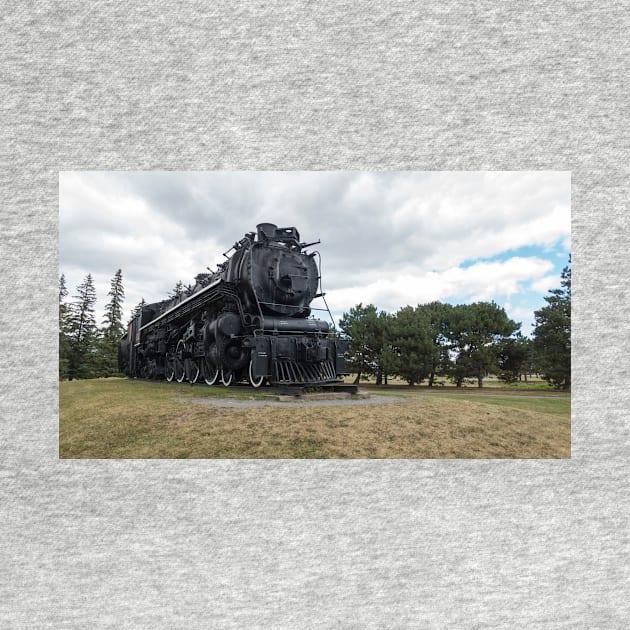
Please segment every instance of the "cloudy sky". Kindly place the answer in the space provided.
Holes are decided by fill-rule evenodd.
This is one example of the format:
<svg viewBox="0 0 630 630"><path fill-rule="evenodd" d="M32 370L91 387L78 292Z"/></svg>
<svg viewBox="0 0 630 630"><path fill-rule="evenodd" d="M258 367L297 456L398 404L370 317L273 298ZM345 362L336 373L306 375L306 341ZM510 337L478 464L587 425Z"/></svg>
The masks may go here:
<svg viewBox="0 0 630 630"><path fill-rule="evenodd" d="M530 335L534 311L542 306L549 289L559 287L561 269L567 264L570 248L570 172L240 172L216 171L212 172L66 172L60 174L59 260L71 297L88 272L92 274L98 294L97 319L100 323L112 276L121 267L126 295L124 320L142 297L148 302L163 300L179 280L191 284L195 275L224 260L222 253L260 222L297 227L303 241L321 240L322 280L328 305L336 318L359 302L375 304L379 309L394 312L400 307L438 300L455 304L495 300Z"/></svg>

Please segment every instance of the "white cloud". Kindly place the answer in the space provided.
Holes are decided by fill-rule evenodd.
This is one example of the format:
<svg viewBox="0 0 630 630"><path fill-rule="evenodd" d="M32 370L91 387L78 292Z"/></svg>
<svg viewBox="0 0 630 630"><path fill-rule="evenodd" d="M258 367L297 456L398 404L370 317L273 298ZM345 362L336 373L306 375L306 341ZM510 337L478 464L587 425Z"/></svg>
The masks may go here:
<svg viewBox="0 0 630 630"><path fill-rule="evenodd" d="M530 284L530 289L533 291L546 294L550 290L559 287L560 278L556 275L548 275L533 281Z"/></svg>
<svg viewBox="0 0 630 630"><path fill-rule="evenodd" d="M508 308L506 305L505 309L508 317L514 321L521 323L520 333L526 336L530 336L532 332L532 326L534 322L534 308L530 308L521 306L513 307ZM538 304L535 308L539 308Z"/></svg>
<svg viewBox="0 0 630 630"><path fill-rule="evenodd" d="M514 257L504 261L482 262L466 267L455 267L439 272L427 272L409 267L401 273L389 271L382 272L377 279L358 286L348 286L328 291L327 301L333 310L342 310L359 302L372 303L383 310L394 311L405 305L414 305L438 300L447 301L456 299L464 301L504 301L512 295L523 292L526 284L546 273L552 268L552 264L548 261L533 257L526 258Z"/></svg>
<svg viewBox="0 0 630 630"><path fill-rule="evenodd" d="M545 247L555 261L558 247L566 248L570 238L570 173L560 172L309 172L99 173L61 173L60 178L60 268L66 273L71 294L89 271L98 279L99 303L104 306L110 278L122 267L127 297L126 312L143 297L149 301L163 299L178 280L191 284L195 275L223 260L221 253L263 220L297 227L305 241L321 239L323 285L336 309L346 310L358 302L371 302L392 311L404 304L441 299L507 299L528 286L537 291L545 278L551 278L553 266L542 259ZM531 255L517 257L513 252L523 246L543 248Z"/></svg>

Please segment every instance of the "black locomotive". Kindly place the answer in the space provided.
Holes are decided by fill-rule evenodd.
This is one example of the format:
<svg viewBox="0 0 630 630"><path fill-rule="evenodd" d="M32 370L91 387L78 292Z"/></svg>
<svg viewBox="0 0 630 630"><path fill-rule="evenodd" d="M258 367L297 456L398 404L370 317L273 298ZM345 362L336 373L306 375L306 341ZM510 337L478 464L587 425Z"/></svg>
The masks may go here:
<svg viewBox="0 0 630 630"><path fill-rule="evenodd" d="M176 298L146 305L130 323L119 349L119 369L130 377L196 382L202 379L209 385L220 382L226 386L245 379L256 389L267 382L273 385L323 385L340 383L345 370L344 355L347 342L337 336L327 322L312 316L311 301L322 296L317 252L307 253L306 249L318 243L302 243L296 227L279 228L272 223L261 223L225 253L227 260L219 265L216 272L196 275L196 285Z"/></svg>

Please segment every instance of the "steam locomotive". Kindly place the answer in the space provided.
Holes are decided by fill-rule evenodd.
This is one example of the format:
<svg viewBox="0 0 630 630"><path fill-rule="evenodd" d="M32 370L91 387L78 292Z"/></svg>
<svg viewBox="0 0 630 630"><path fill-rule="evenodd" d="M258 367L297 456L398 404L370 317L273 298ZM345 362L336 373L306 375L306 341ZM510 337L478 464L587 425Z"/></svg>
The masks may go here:
<svg viewBox="0 0 630 630"><path fill-rule="evenodd" d="M315 298L322 297L318 252L308 253L306 249L320 242L303 243L295 227L279 227L270 223L261 223L224 253L226 259L215 272L198 274L195 285L181 295L161 302L145 305L130 322L119 348L119 370L130 377L194 383L201 380L210 385L220 382L225 386L245 380L256 389L267 383L275 386L294 385L327 385L341 382L345 369L344 354L348 343L337 336L329 324L311 314L311 303Z"/></svg>

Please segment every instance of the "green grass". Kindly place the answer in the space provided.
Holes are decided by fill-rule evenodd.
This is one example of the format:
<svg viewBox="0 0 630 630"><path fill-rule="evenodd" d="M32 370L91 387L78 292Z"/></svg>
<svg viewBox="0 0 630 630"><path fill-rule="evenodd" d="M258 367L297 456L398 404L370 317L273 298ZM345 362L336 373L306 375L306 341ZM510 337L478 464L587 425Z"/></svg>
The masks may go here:
<svg viewBox="0 0 630 630"><path fill-rule="evenodd" d="M518 391L535 391L550 392L555 391L553 387L543 379L536 377L529 377L527 382L521 381L509 384L504 383L495 376L488 376L483 379L483 388L497 388ZM439 389L443 388L447 389L454 388L454 382L444 377L438 377L435 382L434 388ZM408 384L403 379L396 377L389 377L387 386L394 387L404 386L408 388ZM464 381L461 389L478 389L477 379L467 378ZM375 382L375 377L369 377L366 379L362 377L361 382L361 386L374 386ZM344 377L345 383L353 383L357 374L351 374ZM429 389L426 380L423 383L415 385L410 389L425 388Z"/></svg>
<svg viewBox="0 0 630 630"><path fill-rule="evenodd" d="M566 396L551 395L545 398L501 393L488 396L476 395L475 390L441 391L432 392L424 388L364 389L376 393L403 394L406 402L361 406L299 407L291 403L278 407L228 408L190 400L220 398L261 399L266 392L218 387L196 386L118 379L60 382L59 454L61 458L470 458L561 458L570 456L570 399Z"/></svg>
<svg viewBox="0 0 630 630"><path fill-rule="evenodd" d="M569 397L552 396L541 398L536 398L529 396L512 397L499 395L494 395L456 394L439 393L434 395L443 398L477 401L490 405L495 405L510 409L520 409L527 410L538 413L550 414L562 416L570 416L571 402Z"/></svg>

